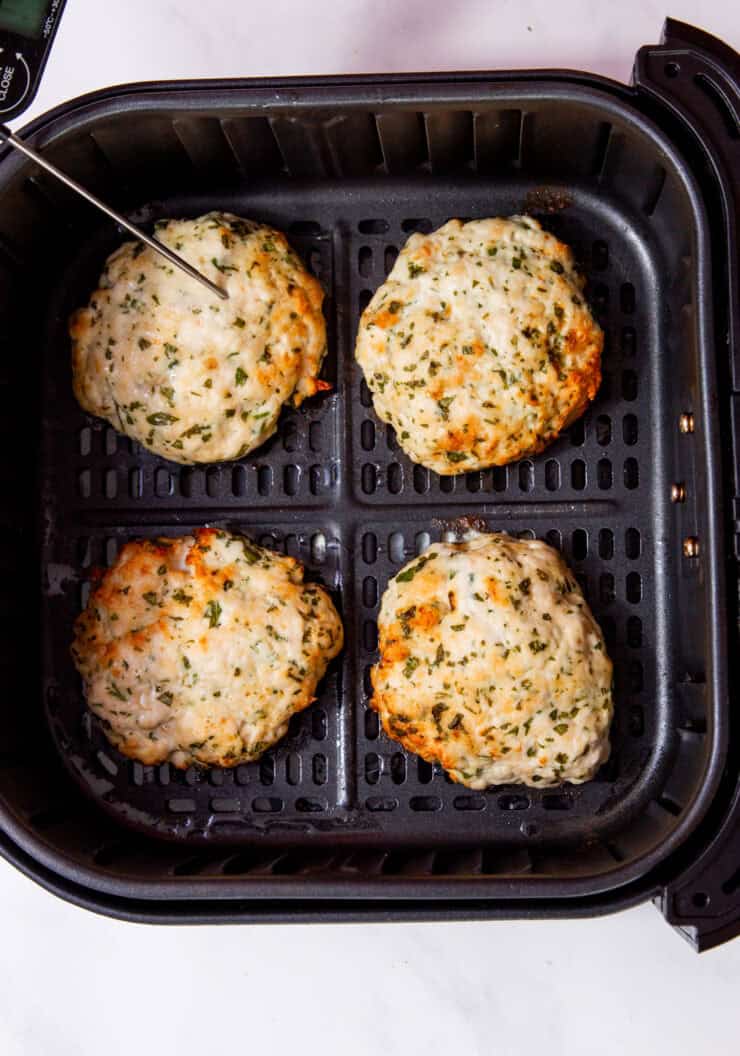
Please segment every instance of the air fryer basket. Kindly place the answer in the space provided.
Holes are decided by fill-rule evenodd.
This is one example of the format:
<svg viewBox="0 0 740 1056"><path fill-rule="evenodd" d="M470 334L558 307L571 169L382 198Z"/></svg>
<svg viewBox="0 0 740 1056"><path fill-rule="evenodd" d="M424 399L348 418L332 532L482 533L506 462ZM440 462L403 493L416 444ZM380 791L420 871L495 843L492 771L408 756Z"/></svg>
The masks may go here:
<svg viewBox="0 0 740 1056"><path fill-rule="evenodd" d="M164 462L80 411L71 394L65 319L85 298L120 234L23 161L6 155L0 164L0 313L5 333L6 449L23 444L34 453L5 459L6 565L3 582L10 629L2 646L9 700L0 747L0 822L3 852L42 882L78 902L135 919L359 919L369 916L572 914L598 912L663 892L669 917L707 944L716 899L694 883L687 894L669 886L717 833L737 776L727 693L728 636L723 511L729 509L727 364L717 343L734 234L721 152L729 151L733 53L686 26L678 62L668 44L642 53L639 90L569 73L128 86L70 103L32 125L35 142L55 163L142 222L224 208L283 228L326 289L332 394L283 415L277 436L241 463L194 469ZM541 791L511 786L473 794L385 738L366 702L379 598L401 563L454 528L460 517L480 518L491 528L539 536L560 547L583 585L616 663L616 710L612 758L592 783ZM72 621L85 600L93 567L108 564L128 538L186 532L204 522L239 530L300 560L333 591L345 621L347 645L310 710L294 718L287 738L260 762L228 771L145 767L117 755L86 712L68 651ZM604 385L586 416L540 457L500 469L443 479L411 463L376 417L352 354L358 316L410 232L436 227L450 217L502 215L528 210L573 247L589 280L588 296L605 331ZM708 108L703 121L684 128L678 107L697 98ZM680 65L690 61L701 67L685 81ZM662 65L653 88L652 55Z"/></svg>

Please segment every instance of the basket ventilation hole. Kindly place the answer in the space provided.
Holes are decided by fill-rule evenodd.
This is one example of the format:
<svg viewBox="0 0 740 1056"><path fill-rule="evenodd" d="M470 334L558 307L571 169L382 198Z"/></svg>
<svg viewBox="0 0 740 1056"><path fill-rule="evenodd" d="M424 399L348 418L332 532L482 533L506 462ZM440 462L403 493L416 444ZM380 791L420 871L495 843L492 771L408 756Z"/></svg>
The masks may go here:
<svg viewBox="0 0 740 1056"><path fill-rule="evenodd" d="M364 577L362 591L363 605L368 608L373 608L377 604L378 598L378 587L376 579L372 576Z"/></svg>
<svg viewBox="0 0 740 1056"><path fill-rule="evenodd" d="M256 813L279 813L283 808L283 800L278 797L260 797L253 799L252 808Z"/></svg>
<svg viewBox="0 0 740 1056"><path fill-rule="evenodd" d="M461 811L479 811L484 809L486 804L485 800L483 796L469 795L456 796L453 802L453 809Z"/></svg>
<svg viewBox="0 0 740 1056"><path fill-rule="evenodd" d="M620 305L621 309L624 314L633 314L635 310L635 287L630 283L623 283L620 289Z"/></svg>
<svg viewBox="0 0 740 1056"><path fill-rule="evenodd" d="M220 494L221 472L220 467L211 467L206 470L206 492L209 498L214 498ZM171 487L169 480L165 486L167 488ZM169 491L163 491L162 494L167 494ZM167 472L158 470L158 474L161 472Z"/></svg>
<svg viewBox="0 0 740 1056"><path fill-rule="evenodd" d="M584 489L586 485L586 466L584 461L580 459L575 459L571 465L571 482L573 489L579 491Z"/></svg>
<svg viewBox="0 0 740 1056"><path fill-rule="evenodd" d="M598 240L593 243L592 262L594 270L605 270L608 266L609 260L608 247L606 242Z"/></svg>
<svg viewBox="0 0 740 1056"><path fill-rule="evenodd" d="M365 804L367 809L372 812L392 812L398 807L398 800L394 798L377 796L368 798Z"/></svg>
<svg viewBox="0 0 740 1056"><path fill-rule="evenodd" d="M642 622L640 618L636 616L630 616L627 621L627 644L632 648L640 648L642 644Z"/></svg>
<svg viewBox="0 0 740 1056"><path fill-rule="evenodd" d="M612 560L614 552L614 538L612 530L608 529L601 529L599 533L599 541L598 545L599 553L599 557L603 560Z"/></svg>
<svg viewBox="0 0 740 1056"><path fill-rule="evenodd" d="M597 482L600 490L609 490L612 486L612 465L610 459L602 459L598 461L597 472Z"/></svg>
<svg viewBox="0 0 740 1056"><path fill-rule="evenodd" d="M644 686L644 677L643 666L639 660L631 660L627 668L628 680L628 684L630 693L637 693L641 692Z"/></svg>
<svg viewBox="0 0 740 1056"><path fill-rule="evenodd" d="M597 443L601 446L607 446L611 441L611 419L606 415L601 414L596 420L596 437Z"/></svg>
<svg viewBox="0 0 740 1056"><path fill-rule="evenodd" d="M362 544L362 553L363 561L367 564L373 564L377 558L377 539L374 533L367 532L363 535Z"/></svg>
<svg viewBox="0 0 740 1056"><path fill-rule="evenodd" d="M311 557L312 561L316 564L322 564L326 561L327 547L327 541L324 533L319 532L312 535L310 547Z"/></svg>
<svg viewBox="0 0 740 1056"><path fill-rule="evenodd" d="M369 698L373 695L372 676L373 664L367 664L364 669L363 676L363 682L362 686L365 697Z"/></svg>
<svg viewBox="0 0 740 1056"><path fill-rule="evenodd" d="M530 806L530 800L526 795L520 794L505 794L498 797L498 804L499 808L505 811L519 811L528 809Z"/></svg>
<svg viewBox="0 0 740 1056"><path fill-rule="evenodd" d="M311 718L311 734L313 738L318 741L324 741L327 735L327 716L325 710L318 708L313 711Z"/></svg>
<svg viewBox="0 0 740 1056"><path fill-rule="evenodd" d="M389 557L394 563L399 564L403 563L405 556L404 536L401 532L393 532L389 537L388 543Z"/></svg>
<svg viewBox="0 0 740 1056"><path fill-rule="evenodd" d="M591 299L596 315L603 317L607 311L609 303L609 290L607 286L602 283L596 283L593 287Z"/></svg>
<svg viewBox="0 0 740 1056"><path fill-rule="evenodd" d="M625 553L628 559L633 560L637 559L640 555L641 549L641 539L640 532L636 529L632 527L626 530L625 535Z"/></svg>
<svg viewBox="0 0 740 1056"><path fill-rule="evenodd" d="M232 467L231 476L231 488L233 496L241 498L246 494L246 471L244 466L239 465Z"/></svg>
<svg viewBox="0 0 740 1056"><path fill-rule="evenodd" d="M579 419L569 428L569 435L572 446L582 446L585 438L585 427L583 419Z"/></svg>
<svg viewBox="0 0 740 1056"><path fill-rule="evenodd" d="M414 547L416 555L421 555L431 544L431 537L428 531L423 531L416 534L415 539L415 545Z"/></svg>
<svg viewBox="0 0 740 1056"><path fill-rule="evenodd" d="M583 561L587 555L588 549L588 538L585 530L579 528L574 531L572 537L572 552L573 558L577 561Z"/></svg>
<svg viewBox="0 0 740 1056"><path fill-rule="evenodd" d="M628 458L624 464L624 483L626 488L632 490L638 487L639 483L639 474L638 463L635 458Z"/></svg>
<svg viewBox="0 0 740 1056"><path fill-rule="evenodd" d="M413 468L413 482L414 490L419 494L423 494L427 492L429 488L430 480L429 470L425 467L415 464Z"/></svg>
<svg viewBox="0 0 740 1056"><path fill-rule="evenodd" d="M391 777L394 784L403 784L406 779L406 760L404 755L400 753L394 753L391 759L390 768Z"/></svg>
<svg viewBox="0 0 740 1056"><path fill-rule="evenodd" d="M412 811L419 812L432 812L440 810L442 806L442 802L440 798L436 796L413 796L408 803Z"/></svg>
<svg viewBox="0 0 740 1056"><path fill-rule="evenodd" d="M609 573L602 573L599 580L599 592L601 604L611 604L615 599L615 580L613 574Z"/></svg>
<svg viewBox="0 0 740 1056"><path fill-rule="evenodd" d="M555 491L559 489L561 480L560 473L560 465L558 461L550 458L545 465L545 486L548 491Z"/></svg>
<svg viewBox="0 0 740 1056"><path fill-rule="evenodd" d="M562 546L562 540L560 531L556 529L551 529L546 534L545 539L548 544L555 549L560 550Z"/></svg>
<svg viewBox="0 0 740 1056"><path fill-rule="evenodd" d="M183 467L180 472L179 484L182 497L187 498L192 497L194 489L194 483L198 478L196 471L188 467Z"/></svg>
<svg viewBox="0 0 740 1056"><path fill-rule="evenodd" d="M365 759L365 778L368 784L373 785L377 783L380 777L382 766L382 761L379 755L375 753L369 753Z"/></svg>
<svg viewBox="0 0 740 1056"><path fill-rule="evenodd" d="M366 495L370 495L375 492L377 484L377 478L375 466L371 464L367 463L362 467L361 482L362 490Z"/></svg>
<svg viewBox="0 0 740 1056"><path fill-rule="evenodd" d="M626 578L626 597L629 602L635 604L641 600L642 594L642 584L640 575L636 572L630 572Z"/></svg>
<svg viewBox="0 0 740 1056"><path fill-rule="evenodd" d="M497 466L493 468L493 487L494 491L499 492L505 491L508 485L508 472L506 466Z"/></svg>
<svg viewBox="0 0 740 1056"><path fill-rule="evenodd" d="M409 218L403 220L401 224L402 230L407 233L416 232L428 233L432 231L434 225L431 220L424 218Z"/></svg>
<svg viewBox="0 0 740 1056"><path fill-rule="evenodd" d="M638 392L637 374L632 370L625 370L622 375L622 394L625 401L632 402L637 398Z"/></svg>
<svg viewBox="0 0 740 1056"><path fill-rule="evenodd" d="M638 438L638 425L636 415L629 414L624 417L623 422L623 435L624 443L629 446L636 445Z"/></svg>
<svg viewBox="0 0 740 1056"><path fill-rule="evenodd" d="M628 729L631 736L636 737L641 737L644 732L644 713L642 708L639 704L635 704L630 707L628 717Z"/></svg>
<svg viewBox="0 0 740 1056"><path fill-rule="evenodd" d="M381 234L387 232L389 228L389 224L386 220L382 219L366 219L359 221L358 226L360 233L365 234Z"/></svg>
<svg viewBox="0 0 740 1056"><path fill-rule="evenodd" d="M534 467L532 462L528 460L523 460L519 466L519 484L520 490L526 493L532 491L534 484Z"/></svg>
<svg viewBox="0 0 740 1056"><path fill-rule="evenodd" d="M377 626L374 620L365 620L363 624L363 647L368 652L374 652L377 647Z"/></svg>
<svg viewBox="0 0 740 1056"><path fill-rule="evenodd" d="M296 451L297 441L297 426L295 421L287 420L282 431L282 439L283 447L287 454Z"/></svg>
<svg viewBox="0 0 740 1056"><path fill-rule="evenodd" d="M320 786L326 783L327 779L327 761L325 755L320 753L313 756L312 764L312 778L315 785Z"/></svg>
<svg viewBox="0 0 740 1056"><path fill-rule="evenodd" d="M422 759L418 759L417 764L417 779L420 784L427 784L432 781L434 774L434 769L432 764L427 761Z"/></svg>
<svg viewBox="0 0 740 1056"><path fill-rule="evenodd" d="M403 474L401 465L395 462L388 465L387 476L387 483L389 492L394 495L401 491L403 484Z"/></svg>
<svg viewBox="0 0 740 1056"><path fill-rule="evenodd" d="M371 710L365 711L365 735L368 740L373 741L377 739L379 735L379 718L376 712Z"/></svg>
<svg viewBox="0 0 740 1056"><path fill-rule="evenodd" d="M283 484L285 494L289 497L295 496L299 488L300 474L299 468L295 464L290 464L284 467L284 477Z"/></svg>
<svg viewBox="0 0 740 1056"><path fill-rule="evenodd" d="M312 465L309 470L309 485L311 493L314 495L320 494L322 490L330 486L330 475L328 467L320 465Z"/></svg>
<svg viewBox="0 0 740 1056"><path fill-rule="evenodd" d="M296 753L290 753L286 761L286 780L289 785L294 786L300 783L302 774L302 765L300 756Z"/></svg>
<svg viewBox="0 0 740 1056"><path fill-rule="evenodd" d="M143 492L143 471L137 467L130 470L129 475L129 496L133 499L141 499Z"/></svg>

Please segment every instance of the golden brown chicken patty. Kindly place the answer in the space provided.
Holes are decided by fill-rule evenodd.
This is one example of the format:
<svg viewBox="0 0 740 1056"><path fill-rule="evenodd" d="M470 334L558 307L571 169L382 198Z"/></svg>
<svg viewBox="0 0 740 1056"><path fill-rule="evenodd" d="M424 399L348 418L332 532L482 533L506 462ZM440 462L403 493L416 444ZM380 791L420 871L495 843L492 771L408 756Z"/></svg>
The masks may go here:
<svg viewBox="0 0 740 1056"><path fill-rule="evenodd" d="M111 743L124 754L149 765L167 760L182 768L194 763L228 767L256 759L285 735L290 717L309 706L329 662L343 647L343 626L331 600L323 587L303 581L303 568L297 560L270 552L239 536L218 529L201 529L192 536L135 541L126 545L113 566L105 572L76 623L72 651L91 711L98 716Z"/></svg>
<svg viewBox="0 0 740 1056"><path fill-rule="evenodd" d="M379 618L379 661L372 671L373 704L388 735L429 762L440 762L454 780L475 789L512 782L542 787L589 780L609 755L609 730L612 714L612 666L600 631L573 576L557 552L543 542L515 539L507 535L471 533L463 542L435 544L403 568L389 584L383 597Z"/></svg>
<svg viewBox="0 0 740 1056"><path fill-rule="evenodd" d="M444 476L499 465L539 452L583 412L600 385L603 335L582 297L583 279L575 272L572 251L527 215L507 219L451 220L434 233L411 235L387 279L376 292L361 318L355 353L372 393L377 416L394 426L401 446L412 459Z"/></svg>
<svg viewBox="0 0 740 1056"><path fill-rule="evenodd" d="M260 445L275 431L281 407L290 400L295 404L329 386L317 378L327 346L321 287L277 230L225 213L211 213L194 220L171 220L158 223L155 236L228 292L229 300L224 302L142 243L128 242L110 256L88 306L76 312L70 320L74 392L83 408L163 457L184 464L238 459Z"/></svg>

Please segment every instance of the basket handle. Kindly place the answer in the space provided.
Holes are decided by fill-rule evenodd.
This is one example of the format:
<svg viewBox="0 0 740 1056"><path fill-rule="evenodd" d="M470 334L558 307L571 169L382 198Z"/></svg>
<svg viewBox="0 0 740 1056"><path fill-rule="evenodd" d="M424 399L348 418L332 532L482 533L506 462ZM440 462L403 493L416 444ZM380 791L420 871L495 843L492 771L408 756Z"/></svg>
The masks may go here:
<svg viewBox="0 0 740 1056"><path fill-rule="evenodd" d="M715 276L723 288L717 297L717 349L727 348L729 362L717 364L730 389L730 429L732 448L734 559L740 560L740 375L740 277L738 261L740 242L740 54L708 33L681 22L667 18L660 45L641 47L636 56L632 81L661 119L680 123L687 148L700 155L700 164L719 194L709 202L718 216L714 226L726 243L715 256ZM740 934L740 775L735 751L734 761L727 771L724 785L704 825L691 844L696 852L665 886L656 901L667 920L699 950L711 948ZM735 723L734 739L740 734Z"/></svg>

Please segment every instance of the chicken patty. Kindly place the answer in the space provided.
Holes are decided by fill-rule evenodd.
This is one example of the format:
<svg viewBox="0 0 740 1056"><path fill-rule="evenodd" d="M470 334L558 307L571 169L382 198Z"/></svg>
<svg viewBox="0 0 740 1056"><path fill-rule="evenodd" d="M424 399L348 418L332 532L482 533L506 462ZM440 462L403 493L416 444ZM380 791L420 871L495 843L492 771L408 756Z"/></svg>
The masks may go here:
<svg viewBox="0 0 740 1056"><path fill-rule="evenodd" d="M266 226L225 213L211 213L194 220L168 220L156 224L156 237L230 294L224 302L143 243L127 242L110 256L88 306L75 312L70 321L74 394L83 408L163 457L186 464L239 459L263 443L275 431L281 408L288 400L297 406L304 398L330 386L317 378L326 349L326 328L322 312L323 290L288 244L284 235Z"/></svg>
<svg viewBox="0 0 740 1056"><path fill-rule="evenodd" d="M304 569L298 561L259 547L246 538L206 527L189 536L129 542L92 592L87 607L77 619L72 654L83 681L88 707L100 719L109 741L125 755L149 765L169 761L181 768L193 763L229 767L256 759L286 734L290 717L310 705L328 664L343 648L343 627L328 593L319 585L304 582Z"/></svg>
<svg viewBox="0 0 740 1056"><path fill-rule="evenodd" d="M609 755L609 728L612 716L612 667L601 632L573 576L557 552L541 541L517 540L505 534L470 533L462 542L435 544L403 568L389 584L382 600L378 624L380 659L372 670L373 708L378 711L386 734L430 762L439 762L454 780L476 790L503 783L519 783L542 787L589 780Z"/></svg>
<svg viewBox="0 0 740 1056"><path fill-rule="evenodd" d="M516 216L508 219L452 220L430 235L415 233L407 241L386 281L379 287L361 317L355 353L371 392L378 417L394 426L400 444L411 459L444 476L499 465L539 452L584 411L600 386L603 334L582 297L583 279L575 272L572 251L528 216Z"/></svg>

